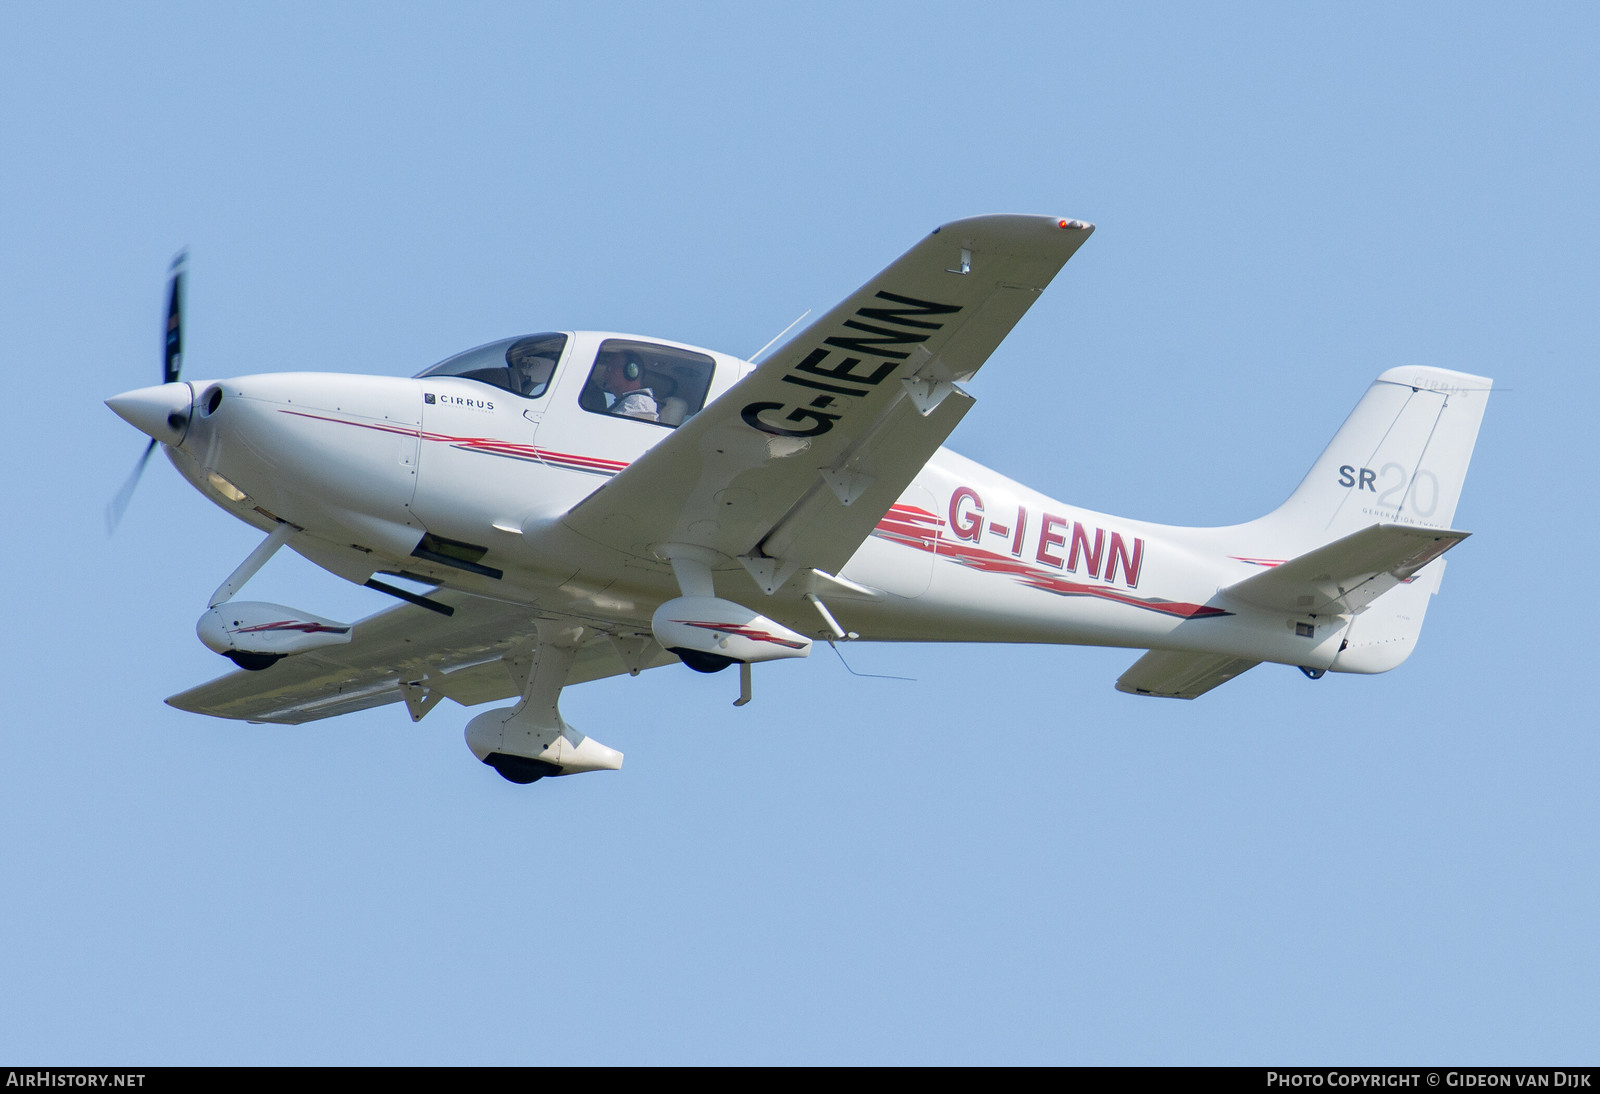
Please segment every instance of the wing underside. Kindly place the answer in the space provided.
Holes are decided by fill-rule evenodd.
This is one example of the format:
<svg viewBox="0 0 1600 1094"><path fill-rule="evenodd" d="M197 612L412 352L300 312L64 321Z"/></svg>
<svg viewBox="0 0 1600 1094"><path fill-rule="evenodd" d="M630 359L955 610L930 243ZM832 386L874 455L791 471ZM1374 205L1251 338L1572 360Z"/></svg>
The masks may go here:
<svg viewBox="0 0 1600 1094"><path fill-rule="evenodd" d="M538 639L532 613L526 608L440 589L432 597L458 609L452 618L410 605L392 608L357 622L349 644L326 647L290 657L262 671L237 671L168 698L168 704L183 710L219 717L260 722L298 724L406 700L430 703L440 696L468 706L514 696L521 693L502 657L532 649ZM629 672L620 651L602 637L582 647L566 682L572 684ZM655 667L677 660L657 649L640 667Z"/></svg>

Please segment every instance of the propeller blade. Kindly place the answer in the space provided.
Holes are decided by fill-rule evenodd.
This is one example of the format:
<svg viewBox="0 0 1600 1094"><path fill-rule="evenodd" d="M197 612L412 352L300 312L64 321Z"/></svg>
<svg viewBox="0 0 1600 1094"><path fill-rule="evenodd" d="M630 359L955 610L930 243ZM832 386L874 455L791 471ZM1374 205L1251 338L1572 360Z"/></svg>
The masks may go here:
<svg viewBox="0 0 1600 1094"><path fill-rule="evenodd" d="M168 300L164 338L163 383L173 383L180 378L182 370L183 342L183 315L188 253L186 248L175 256L169 269ZM143 472L159 442L153 438L143 451L130 475L106 508L107 536L112 535L121 521ZM141 425L147 432L150 428Z"/></svg>
<svg viewBox="0 0 1600 1094"><path fill-rule="evenodd" d="M152 439L146 447L127 480L107 507L106 511L107 533L108 537L114 533L123 516L150 457L160 443Z"/></svg>
<svg viewBox="0 0 1600 1094"><path fill-rule="evenodd" d="M183 309L188 255L185 249L175 257L169 271L169 297L166 323L163 380L168 383L179 380L182 369L183 339Z"/></svg>

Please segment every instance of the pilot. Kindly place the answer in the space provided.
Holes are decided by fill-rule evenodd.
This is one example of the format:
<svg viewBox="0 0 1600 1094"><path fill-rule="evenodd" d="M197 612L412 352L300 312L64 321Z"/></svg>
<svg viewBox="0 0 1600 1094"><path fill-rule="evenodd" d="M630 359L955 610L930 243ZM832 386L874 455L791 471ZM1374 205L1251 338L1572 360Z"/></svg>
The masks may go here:
<svg viewBox="0 0 1600 1094"><path fill-rule="evenodd" d="M514 358L508 354L508 369L512 385L510 389L523 396L531 398L544 394L554 369L555 361L552 357L532 355L520 355Z"/></svg>
<svg viewBox="0 0 1600 1094"><path fill-rule="evenodd" d="M658 405L651 388L645 384L641 364L636 356L626 351L616 351L609 354L600 371L599 378L602 389L614 399L606 412L612 415L629 417L649 421L658 421Z"/></svg>

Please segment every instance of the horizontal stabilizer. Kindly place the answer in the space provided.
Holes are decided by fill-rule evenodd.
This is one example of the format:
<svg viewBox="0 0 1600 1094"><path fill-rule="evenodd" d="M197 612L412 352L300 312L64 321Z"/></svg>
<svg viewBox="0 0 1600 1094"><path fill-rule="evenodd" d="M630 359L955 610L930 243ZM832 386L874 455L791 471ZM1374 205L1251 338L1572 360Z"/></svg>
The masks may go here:
<svg viewBox="0 0 1600 1094"><path fill-rule="evenodd" d="M1222 589L1223 597L1259 608L1299 615L1350 614L1361 612L1379 596L1412 577L1417 571L1469 536L1467 532L1377 523Z"/></svg>
<svg viewBox="0 0 1600 1094"><path fill-rule="evenodd" d="M1223 684L1260 663L1255 660L1219 654L1150 650L1118 678L1116 689L1125 693L1158 697L1193 699Z"/></svg>

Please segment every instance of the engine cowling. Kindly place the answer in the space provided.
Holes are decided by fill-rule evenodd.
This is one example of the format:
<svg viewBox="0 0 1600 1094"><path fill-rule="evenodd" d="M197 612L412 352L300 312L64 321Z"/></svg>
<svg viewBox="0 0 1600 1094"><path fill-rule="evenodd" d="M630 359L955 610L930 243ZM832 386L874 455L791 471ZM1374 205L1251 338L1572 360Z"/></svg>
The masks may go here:
<svg viewBox="0 0 1600 1094"><path fill-rule="evenodd" d="M753 663L778 659L808 656L812 645L811 639L735 602L715 597L679 597L663 603L652 616L652 629L656 640L668 651L677 654L690 668L711 673L734 663Z"/></svg>

